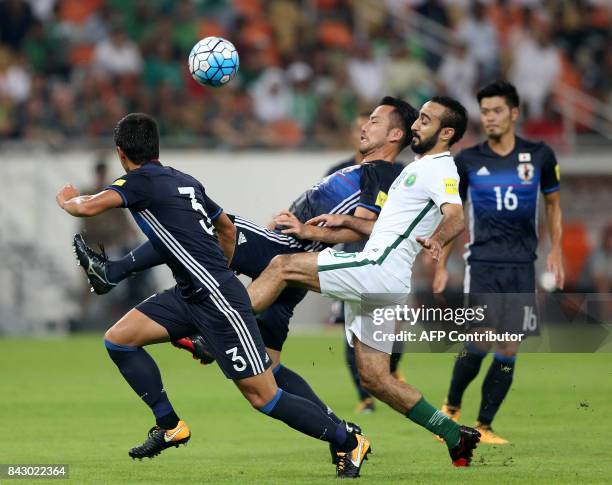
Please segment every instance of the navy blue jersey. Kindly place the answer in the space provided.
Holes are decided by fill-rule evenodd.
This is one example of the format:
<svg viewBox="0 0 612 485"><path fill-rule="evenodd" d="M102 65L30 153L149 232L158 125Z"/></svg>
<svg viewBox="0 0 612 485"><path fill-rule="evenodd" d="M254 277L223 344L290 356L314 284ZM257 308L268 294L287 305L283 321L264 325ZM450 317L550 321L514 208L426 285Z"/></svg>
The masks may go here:
<svg viewBox="0 0 612 485"><path fill-rule="evenodd" d="M387 194L391 185L404 168L401 163L394 163L378 160L348 167L335 172L299 196L291 205L289 209L302 223L316 216L323 214L353 214L356 208L360 206L378 214L387 198Z"/></svg>
<svg viewBox="0 0 612 485"><path fill-rule="evenodd" d="M353 157L338 163L333 166L326 172L325 176L329 176L338 171L352 166L357 165L357 163L355 158L353 155Z"/></svg>
<svg viewBox="0 0 612 485"><path fill-rule="evenodd" d="M511 153L504 157L492 152L487 142L465 149L455 156L455 160L460 178L459 188L462 199L467 199L471 202L470 227L470 237L468 261L477 261L511 263L526 263L535 261L538 238L537 233L537 219L539 192L546 194L559 190L559 168L553 150L543 142L533 142L516 137L515 148Z"/></svg>
<svg viewBox="0 0 612 485"><path fill-rule="evenodd" d="M353 214L356 208L360 206L379 214L387 198L387 194L391 185L405 167L400 163L392 163L381 160L346 167L327 176L320 182L300 195L291 205L289 209L302 223L316 216L323 214ZM307 250L321 250L326 244L318 242L302 241L302 246Z"/></svg>
<svg viewBox="0 0 612 485"><path fill-rule="evenodd" d="M204 187L194 178L177 170L154 161L145 164L121 177L107 187L121 195L125 207L129 209L137 223L170 268L184 299L202 298L233 276L218 241L212 222L216 218L221 214L222 209L206 195Z"/></svg>

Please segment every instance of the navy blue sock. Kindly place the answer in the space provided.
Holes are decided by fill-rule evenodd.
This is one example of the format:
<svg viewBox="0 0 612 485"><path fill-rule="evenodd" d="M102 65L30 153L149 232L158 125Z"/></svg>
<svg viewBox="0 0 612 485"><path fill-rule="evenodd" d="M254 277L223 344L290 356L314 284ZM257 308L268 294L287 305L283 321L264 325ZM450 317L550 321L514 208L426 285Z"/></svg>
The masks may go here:
<svg viewBox="0 0 612 485"><path fill-rule="evenodd" d="M509 390L513 379L516 357L514 356L504 356L496 353L482 385L482 399L478 419L481 424L490 425L494 418Z"/></svg>
<svg viewBox="0 0 612 485"><path fill-rule="evenodd" d="M463 395L468 386L478 374L483 360L487 352L480 352L473 348L466 345L463 351L457 355L453 369L451 382L447 398L448 405L459 407L461 404Z"/></svg>
<svg viewBox="0 0 612 485"><path fill-rule="evenodd" d="M164 429L174 429L180 420L175 413L164 389L159 370L153 358L142 348L115 344L105 339L104 342L110 357L117 366L124 378L136 393L149 407L155 416L157 425Z"/></svg>
<svg viewBox="0 0 612 485"><path fill-rule="evenodd" d="M331 408L321 401L310 386L300 375L284 366L280 364L272 370L278 387L284 391L294 395L299 396L312 402L325 412L336 424L342 423L342 420L335 415Z"/></svg>
<svg viewBox="0 0 612 485"><path fill-rule="evenodd" d="M361 385L355 357L355 351L353 347L351 347L345 339L345 354L346 362L350 372L353 382L358 394L360 401L371 397L370 393L365 390Z"/></svg>
<svg viewBox="0 0 612 485"><path fill-rule="evenodd" d="M317 405L306 399L278 389L276 394L260 411L275 419L282 421L293 429L317 439L329 442L342 451L351 451L357 446L357 440L353 434L348 433L344 424L335 424Z"/></svg>
<svg viewBox="0 0 612 485"><path fill-rule="evenodd" d="M390 359L390 372L393 373L397 371L399 366L400 361L402 357L403 353L399 352L395 352L391 354Z"/></svg>
<svg viewBox="0 0 612 485"><path fill-rule="evenodd" d="M147 241L118 260L108 261L106 268L106 276L108 280L113 283L118 283L132 274L145 270L164 263L162 258L149 241Z"/></svg>

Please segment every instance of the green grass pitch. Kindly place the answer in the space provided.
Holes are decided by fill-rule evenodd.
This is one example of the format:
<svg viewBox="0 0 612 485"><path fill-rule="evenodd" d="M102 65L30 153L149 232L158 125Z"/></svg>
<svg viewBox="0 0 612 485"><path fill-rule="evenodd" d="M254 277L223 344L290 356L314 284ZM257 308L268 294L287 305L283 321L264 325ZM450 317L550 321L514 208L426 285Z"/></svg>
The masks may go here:
<svg viewBox="0 0 612 485"><path fill-rule="evenodd" d="M185 354L165 344L150 348L162 371L166 388L179 415L188 422L193 434L188 446L170 449L154 459L140 462L129 459L126 450L142 441L153 421L149 411L130 389L107 356L100 336L85 336L62 340L0 339L0 409L3 437L0 441L0 463L59 463L70 464L70 483L255 483L268 484L331 483L335 480L326 445L298 434L283 424L256 413L214 366L202 367ZM497 431L513 443L507 447L480 445L471 469L452 469L445 448L426 431L379 403L375 414L357 417L352 413L356 399L344 364L342 335L337 333L313 336L291 335L285 348L284 362L307 378L319 394L342 417L360 422L372 441L374 453L362 469L362 483L610 483L612 464L609 439L612 435L612 354L520 354L513 387L495 423ZM453 359L451 354L408 354L400 365L408 380L422 390L430 402L439 406L446 390ZM476 417L481 382L489 360L477 380L467 391L462 421L470 425ZM42 483L37 481L9 481L13 483Z"/></svg>

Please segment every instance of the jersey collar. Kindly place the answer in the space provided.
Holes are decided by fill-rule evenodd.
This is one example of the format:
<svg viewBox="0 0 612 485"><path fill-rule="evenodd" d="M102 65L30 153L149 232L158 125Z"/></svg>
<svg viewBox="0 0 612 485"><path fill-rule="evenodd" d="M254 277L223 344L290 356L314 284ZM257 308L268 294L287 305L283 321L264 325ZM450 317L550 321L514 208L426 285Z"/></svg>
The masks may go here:
<svg viewBox="0 0 612 485"><path fill-rule="evenodd" d="M446 151L444 152L438 153L433 155L419 156L420 155L415 156L415 161L420 161L428 159L435 159L442 158L450 156L450 151Z"/></svg>
<svg viewBox="0 0 612 485"><path fill-rule="evenodd" d="M480 151L484 154L491 157L498 158L506 158L510 157L516 153L516 152L522 148L523 144L523 139L515 135L515 141L513 150L506 155L502 156L493 151L490 147L487 140L483 141L483 142L480 146Z"/></svg>

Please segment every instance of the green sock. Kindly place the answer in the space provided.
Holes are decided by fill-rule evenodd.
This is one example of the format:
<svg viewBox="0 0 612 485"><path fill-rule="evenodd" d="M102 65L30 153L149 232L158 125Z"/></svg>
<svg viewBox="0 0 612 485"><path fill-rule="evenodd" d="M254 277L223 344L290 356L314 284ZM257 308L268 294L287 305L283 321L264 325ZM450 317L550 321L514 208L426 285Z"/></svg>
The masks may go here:
<svg viewBox="0 0 612 485"><path fill-rule="evenodd" d="M428 430L444 439L449 449L454 447L460 442L460 426L442 412L432 406L422 397L406 415L410 420L424 427Z"/></svg>

